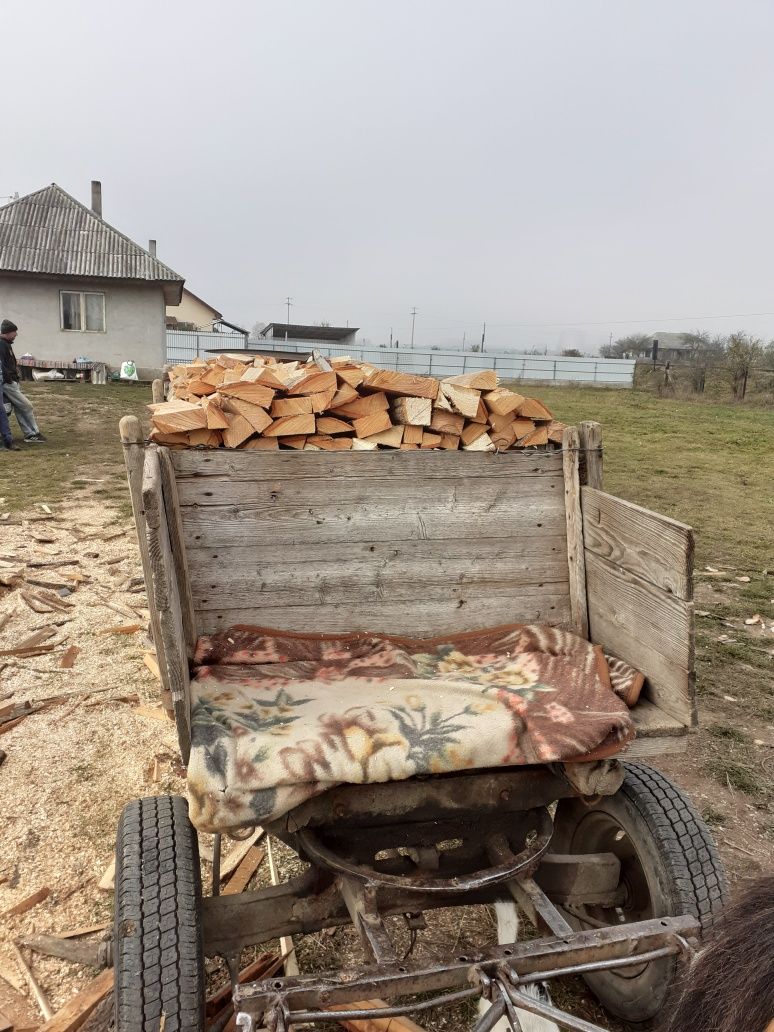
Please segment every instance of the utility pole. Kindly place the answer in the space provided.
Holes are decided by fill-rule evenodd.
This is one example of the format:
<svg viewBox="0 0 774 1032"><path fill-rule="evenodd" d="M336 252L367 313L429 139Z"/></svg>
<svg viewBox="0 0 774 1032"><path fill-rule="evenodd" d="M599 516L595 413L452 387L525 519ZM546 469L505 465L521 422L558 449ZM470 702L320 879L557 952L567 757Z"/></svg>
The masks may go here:
<svg viewBox="0 0 774 1032"><path fill-rule="evenodd" d="M464 354L465 349L466 337L466 333L467 332L463 331L462 347L462 351Z"/></svg>
<svg viewBox="0 0 774 1032"><path fill-rule="evenodd" d="M286 297L287 313L287 319L285 335L285 340L287 343L288 337L288 332L287 327L290 323L290 308L293 303L293 298L289 296Z"/></svg>
<svg viewBox="0 0 774 1032"><path fill-rule="evenodd" d="M484 352L486 324L484 320L483 326L481 342L481 352Z"/></svg>
<svg viewBox="0 0 774 1032"><path fill-rule="evenodd" d="M393 329L394 328L390 327L390 339L389 348L392 349L393 347Z"/></svg>
<svg viewBox="0 0 774 1032"><path fill-rule="evenodd" d="M413 307L411 312L412 318L411 343L411 349L415 348L414 347L414 337L415 319L417 312L417 308Z"/></svg>

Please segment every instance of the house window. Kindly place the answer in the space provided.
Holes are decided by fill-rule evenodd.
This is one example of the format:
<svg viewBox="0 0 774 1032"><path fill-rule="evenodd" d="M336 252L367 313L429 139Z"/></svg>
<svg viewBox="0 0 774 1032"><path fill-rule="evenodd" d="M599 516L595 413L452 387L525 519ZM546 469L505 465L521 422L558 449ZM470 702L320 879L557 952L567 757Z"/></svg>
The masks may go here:
<svg viewBox="0 0 774 1032"><path fill-rule="evenodd" d="M60 325L63 330L94 332L105 332L105 294L100 292L88 292L60 291Z"/></svg>

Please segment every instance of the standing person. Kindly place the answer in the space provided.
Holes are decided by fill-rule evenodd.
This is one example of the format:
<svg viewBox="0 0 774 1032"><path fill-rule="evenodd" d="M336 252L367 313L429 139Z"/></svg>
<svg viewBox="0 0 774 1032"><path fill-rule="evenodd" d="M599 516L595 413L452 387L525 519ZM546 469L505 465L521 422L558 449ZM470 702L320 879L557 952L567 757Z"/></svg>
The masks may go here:
<svg viewBox="0 0 774 1032"><path fill-rule="evenodd" d="M4 318L0 324L0 364L2 368L2 392L6 401L12 406L26 443L41 443L47 439L40 431L36 422L33 407L19 386L19 377L18 368L12 345L17 335L18 327L10 320Z"/></svg>
<svg viewBox="0 0 774 1032"><path fill-rule="evenodd" d="M2 438L3 446L6 450L21 450L15 442L11 433L2 393L2 389L0 386L0 437Z"/></svg>

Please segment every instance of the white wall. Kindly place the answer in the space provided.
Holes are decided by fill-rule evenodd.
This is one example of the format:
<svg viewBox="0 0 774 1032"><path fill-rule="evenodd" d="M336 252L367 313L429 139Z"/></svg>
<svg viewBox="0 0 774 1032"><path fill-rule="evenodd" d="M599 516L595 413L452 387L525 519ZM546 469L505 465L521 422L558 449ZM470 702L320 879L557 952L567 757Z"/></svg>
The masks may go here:
<svg viewBox="0 0 774 1032"><path fill-rule="evenodd" d="M165 310L163 292L160 286L148 284L129 284L92 281L60 280L26 277L0 276L0 319L7 318L18 324L19 332L14 348L17 357L28 352L40 360L71 360L77 356L85 356L116 369L124 359L134 361L142 378L151 378L158 373L165 361ZM105 294L105 332L64 331L60 327L60 308L59 293L61 289L99 291Z"/></svg>

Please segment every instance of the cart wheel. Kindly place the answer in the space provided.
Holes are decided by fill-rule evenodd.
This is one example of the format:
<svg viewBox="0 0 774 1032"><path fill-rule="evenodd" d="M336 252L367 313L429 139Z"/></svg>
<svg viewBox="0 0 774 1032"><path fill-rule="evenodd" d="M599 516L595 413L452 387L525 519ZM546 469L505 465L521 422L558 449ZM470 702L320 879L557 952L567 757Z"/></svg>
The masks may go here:
<svg viewBox="0 0 774 1032"><path fill-rule="evenodd" d="M725 873L708 829L684 794L662 774L641 763L625 763L625 778L619 791L587 807L581 800L562 800L557 809L552 847L556 852L580 854L611 851L621 862L621 885L626 893L623 904L617 907L586 906L572 909L566 916L575 928L583 929L685 914L696 916L705 931L722 907L727 891ZM635 1029L648 1029L659 1021L677 974L677 957L665 957L637 967L589 974L583 977L604 1008L612 1015Z"/></svg>
<svg viewBox="0 0 774 1032"><path fill-rule="evenodd" d="M186 800L175 795L136 799L125 806L119 822L116 851L114 955L115 961L115 1032L158 1032L160 1026L167 1032L204 1032L204 977L201 920L201 883L197 836L189 820Z"/></svg>

